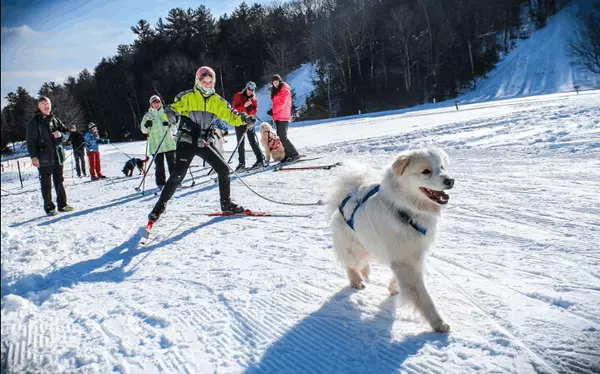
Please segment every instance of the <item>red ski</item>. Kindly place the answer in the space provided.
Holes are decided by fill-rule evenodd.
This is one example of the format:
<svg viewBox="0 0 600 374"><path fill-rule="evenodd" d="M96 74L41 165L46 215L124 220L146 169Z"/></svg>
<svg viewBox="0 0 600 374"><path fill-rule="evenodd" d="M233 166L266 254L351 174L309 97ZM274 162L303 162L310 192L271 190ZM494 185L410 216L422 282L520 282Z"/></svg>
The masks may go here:
<svg viewBox="0 0 600 374"><path fill-rule="evenodd" d="M214 216L221 216L225 217L234 216L239 216L260 217L310 217L315 213L313 212L306 214L301 214L279 213L274 213L258 211L253 211L246 209L245 211L240 213L226 212L220 212L200 213L201 215Z"/></svg>

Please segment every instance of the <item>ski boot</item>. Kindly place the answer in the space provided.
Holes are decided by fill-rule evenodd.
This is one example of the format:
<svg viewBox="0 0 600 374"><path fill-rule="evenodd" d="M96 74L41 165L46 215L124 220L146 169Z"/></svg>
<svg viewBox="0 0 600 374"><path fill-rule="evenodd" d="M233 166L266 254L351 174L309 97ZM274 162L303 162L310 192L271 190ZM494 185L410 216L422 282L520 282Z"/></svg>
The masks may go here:
<svg viewBox="0 0 600 374"><path fill-rule="evenodd" d="M249 168L252 169L256 169L264 167L264 162L262 161L257 161Z"/></svg>
<svg viewBox="0 0 600 374"><path fill-rule="evenodd" d="M241 206L236 204L230 199L222 199L220 203L222 212L227 212L235 214L238 214L244 212L244 208Z"/></svg>
<svg viewBox="0 0 600 374"><path fill-rule="evenodd" d="M150 229L151 228L153 224L157 221L164 212L166 209L166 205L164 204L157 204L152 211L148 216L148 222L147 229L149 225Z"/></svg>

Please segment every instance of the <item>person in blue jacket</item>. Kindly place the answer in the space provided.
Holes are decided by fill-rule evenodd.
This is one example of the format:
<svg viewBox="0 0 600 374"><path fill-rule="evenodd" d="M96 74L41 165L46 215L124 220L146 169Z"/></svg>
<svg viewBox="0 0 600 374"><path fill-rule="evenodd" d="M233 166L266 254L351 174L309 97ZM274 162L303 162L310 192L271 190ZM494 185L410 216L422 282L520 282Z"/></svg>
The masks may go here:
<svg viewBox="0 0 600 374"><path fill-rule="evenodd" d="M88 130L84 135L85 139L86 149L89 162L89 167L91 179L93 181L105 178L101 171L100 157L99 148L99 143L106 143L107 141L99 137L97 126L92 122L89 123Z"/></svg>

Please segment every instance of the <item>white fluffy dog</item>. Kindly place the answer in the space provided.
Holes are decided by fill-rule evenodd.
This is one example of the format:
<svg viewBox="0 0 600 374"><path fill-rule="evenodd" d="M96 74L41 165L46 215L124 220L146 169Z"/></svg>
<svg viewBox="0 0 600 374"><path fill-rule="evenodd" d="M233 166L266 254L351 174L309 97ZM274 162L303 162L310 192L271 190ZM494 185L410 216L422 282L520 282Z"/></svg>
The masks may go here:
<svg viewBox="0 0 600 374"><path fill-rule="evenodd" d="M366 170L346 174L338 183L327 205L331 214L331 228L334 248L338 258L346 269L352 287L362 289L370 271L369 260L374 259L391 267L394 276L389 284L389 290L392 295L402 291L436 332L447 332L450 328L440 316L425 286L423 268L427 251L434 245L436 233L443 205L447 204L449 197L443 190L451 189L455 181L445 172L450 160L442 149L429 148L407 151L398 155L379 180L370 179Z"/></svg>

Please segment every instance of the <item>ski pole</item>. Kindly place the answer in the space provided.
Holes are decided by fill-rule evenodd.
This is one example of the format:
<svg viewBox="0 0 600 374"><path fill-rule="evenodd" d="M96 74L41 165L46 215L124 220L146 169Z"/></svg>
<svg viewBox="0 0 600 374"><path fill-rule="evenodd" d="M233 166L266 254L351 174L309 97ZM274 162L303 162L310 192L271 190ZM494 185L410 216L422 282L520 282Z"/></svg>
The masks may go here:
<svg viewBox="0 0 600 374"><path fill-rule="evenodd" d="M195 186L195 179L192 172L191 167L188 167L188 170L192 178L192 183L191 187Z"/></svg>
<svg viewBox="0 0 600 374"><path fill-rule="evenodd" d="M231 161L236 152L241 144L245 139L247 132L244 132L243 136L242 137L232 152L232 153L228 161L227 162L228 165L230 161ZM213 170L212 166L211 168L207 174L206 174L207 176L211 174Z"/></svg>
<svg viewBox="0 0 600 374"><path fill-rule="evenodd" d="M144 159L144 164L146 167L146 165L148 158L149 137L149 134L147 134L146 145ZM142 190L142 194L144 194L145 190L145 179L143 185ZM144 170L144 174L145 174L147 169L145 166Z"/></svg>
<svg viewBox="0 0 600 374"><path fill-rule="evenodd" d="M109 141L109 145L110 144L130 159L134 158L132 157L123 151L118 147L116 145Z"/></svg>

